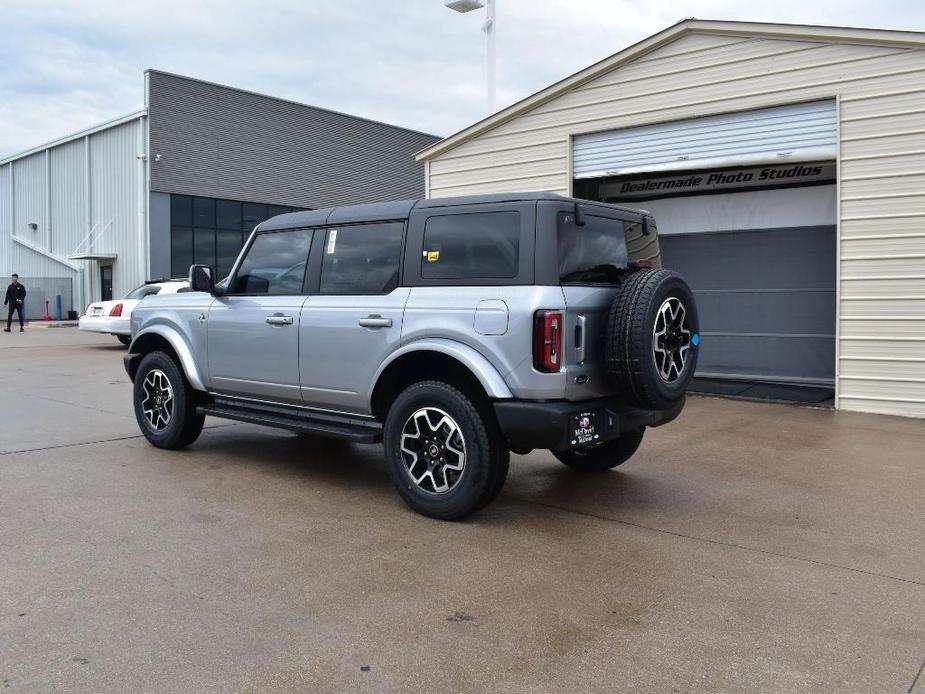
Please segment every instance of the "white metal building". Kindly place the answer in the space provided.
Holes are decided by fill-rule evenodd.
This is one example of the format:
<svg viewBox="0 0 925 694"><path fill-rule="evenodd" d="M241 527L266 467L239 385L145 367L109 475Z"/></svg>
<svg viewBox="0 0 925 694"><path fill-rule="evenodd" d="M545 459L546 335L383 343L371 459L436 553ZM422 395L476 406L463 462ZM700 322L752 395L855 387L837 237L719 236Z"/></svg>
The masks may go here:
<svg viewBox="0 0 925 694"><path fill-rule="evenodd" d="M832 387L838 408L925 417L925 34L882 30L685 20L421 151L428 197L507 191L546 190L647 208L656 213L666 265L683 271L697 294L704 337L698 376Z"/></svg>
<svg viewBox="0 0 925 694"><path fill-rule="evenodd" d="M63 314L96 300L121 296L150 278L184 276L191 262L206 263L226 272L251 229L269 216L298 209L421 196L424 166L414 160L414 152L437 139L430 135L365 119L151 69L144 74L145 107L137 112L0 160L0 277L16 271L27 288L26 313L29 318L41 318L48 298L54 316L54 295L61 294Z"/></svg>

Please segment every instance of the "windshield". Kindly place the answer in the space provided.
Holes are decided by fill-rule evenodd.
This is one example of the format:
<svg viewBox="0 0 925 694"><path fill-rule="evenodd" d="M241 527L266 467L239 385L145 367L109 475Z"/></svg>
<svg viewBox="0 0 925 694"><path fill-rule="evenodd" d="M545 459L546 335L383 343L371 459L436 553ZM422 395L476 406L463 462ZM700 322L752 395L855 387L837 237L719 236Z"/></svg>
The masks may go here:
<svg viewBox="0 0 925 694"><path fill-rule="evenodd" d="M162 287L150 285L144 285L137 288L128 293L124 298L128 300L139 300L147 296L157 294Z"/></svg>
<svg viewBox="0 0 925 694"><path fill-rule="evenodd" d="M614 284L619 282L621 275L626 269L628 259L624 231L624 222L620 220L585 214L583 226L576 226L575 215L569 212L559 212L558 217L558 262L560 281L566 283Z"/></svg>

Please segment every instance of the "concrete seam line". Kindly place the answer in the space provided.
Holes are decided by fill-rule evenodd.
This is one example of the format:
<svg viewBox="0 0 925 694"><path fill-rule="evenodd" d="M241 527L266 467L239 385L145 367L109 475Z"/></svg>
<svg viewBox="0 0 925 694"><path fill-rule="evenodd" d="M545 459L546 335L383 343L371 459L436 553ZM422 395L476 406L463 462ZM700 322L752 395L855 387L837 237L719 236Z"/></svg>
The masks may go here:
<svg viewBox="0 0 925 694"><path fill-rule="evenodd" d="M598 514L541 502L527 500L522 497L513 497L519 501L525 503L575 514L663 534L712 544L720 546L764 554L843 570L886 579L925 587L925 582L876 572L833 563L821 560L787 554L704 537L686 534L670 530L648 526Z"/></svg>
<svg viewBox="0 0 925 694"><path fill-rule="evenodd" d="M0 451L0 457L10 455L59 449L99 444L144 438L143 434L132 435L91 441L62 444L36 448L7 451ZM203 428L204 431L235 426L241 426L243 423L218 424Z"/></svg>

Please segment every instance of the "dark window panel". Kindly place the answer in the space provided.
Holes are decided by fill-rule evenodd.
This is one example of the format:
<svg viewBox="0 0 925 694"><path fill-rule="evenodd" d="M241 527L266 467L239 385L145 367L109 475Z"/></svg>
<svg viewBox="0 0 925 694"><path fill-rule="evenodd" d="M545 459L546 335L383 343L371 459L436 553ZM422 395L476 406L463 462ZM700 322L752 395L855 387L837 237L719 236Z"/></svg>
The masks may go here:
<svg viewBox="0 0 925 694"><path fill-rule="evenodd" d="M193 198L193 226L200 227L215 227L215 200L211 198L198 198Z"/></svg>
<svg viewBox="0 0 925 694"><path fill-rule="evenodd" d="M171 194L170 198L171 218L171 226L192 226L192 198L187 196Z"/></svg>
<svg viewBox="0 0 925 694"><path fill-rule="evenodd" d="M248 232L252 231L257 224L267 219L267 206L265 205L250 203L243 203L244 231Z"/></svg>
<svg viewBox="0 0 925 694"><path fill-rule="evenodd" d="M174 226L171 232L171 273L172 277L177 278L188 277L189 266L193 264L193 233L190 227Z"/></svg>
<svg viewBox="0 0 925 694"><path fill-rule="evenodd" d="M242 226L242 203L236 201L220 200L216 200L216 227L222 229L228 229L241 230Z"/></svg>
<svg viewBox="0 0 925 694"><path fill-rule="evenodd" d="M197 264L204 264L215 268L216 262L215 245L216 233L214 229L195 228L194 233L194 262Z"/></svg>
<svg viewBox="0 0 925 694"><path fill-rule="evenodd" d="M456 279L485 278L509 278L517 276L519 265L520 220L518 212L493 212L489 213L472 213L430 217L425 224L424 243L421 270L423 278Z"/></svg>
<svg viewBox="0 0 925 694"><path fill-rule="evenodd" d="M216 231L216 240L217 258L216 267L217 277L221 279L225 278L230 272L242 246L241 232L238 230L220 230Z"/></svg>
<svg viewBox="0 0 925 694"><path fill-rule="evenodd" d="M325 240L320 292L327 294L360 294L375 295L387 293L397 286L404 223L379 223L343 227L328 230Z"/></svg>

